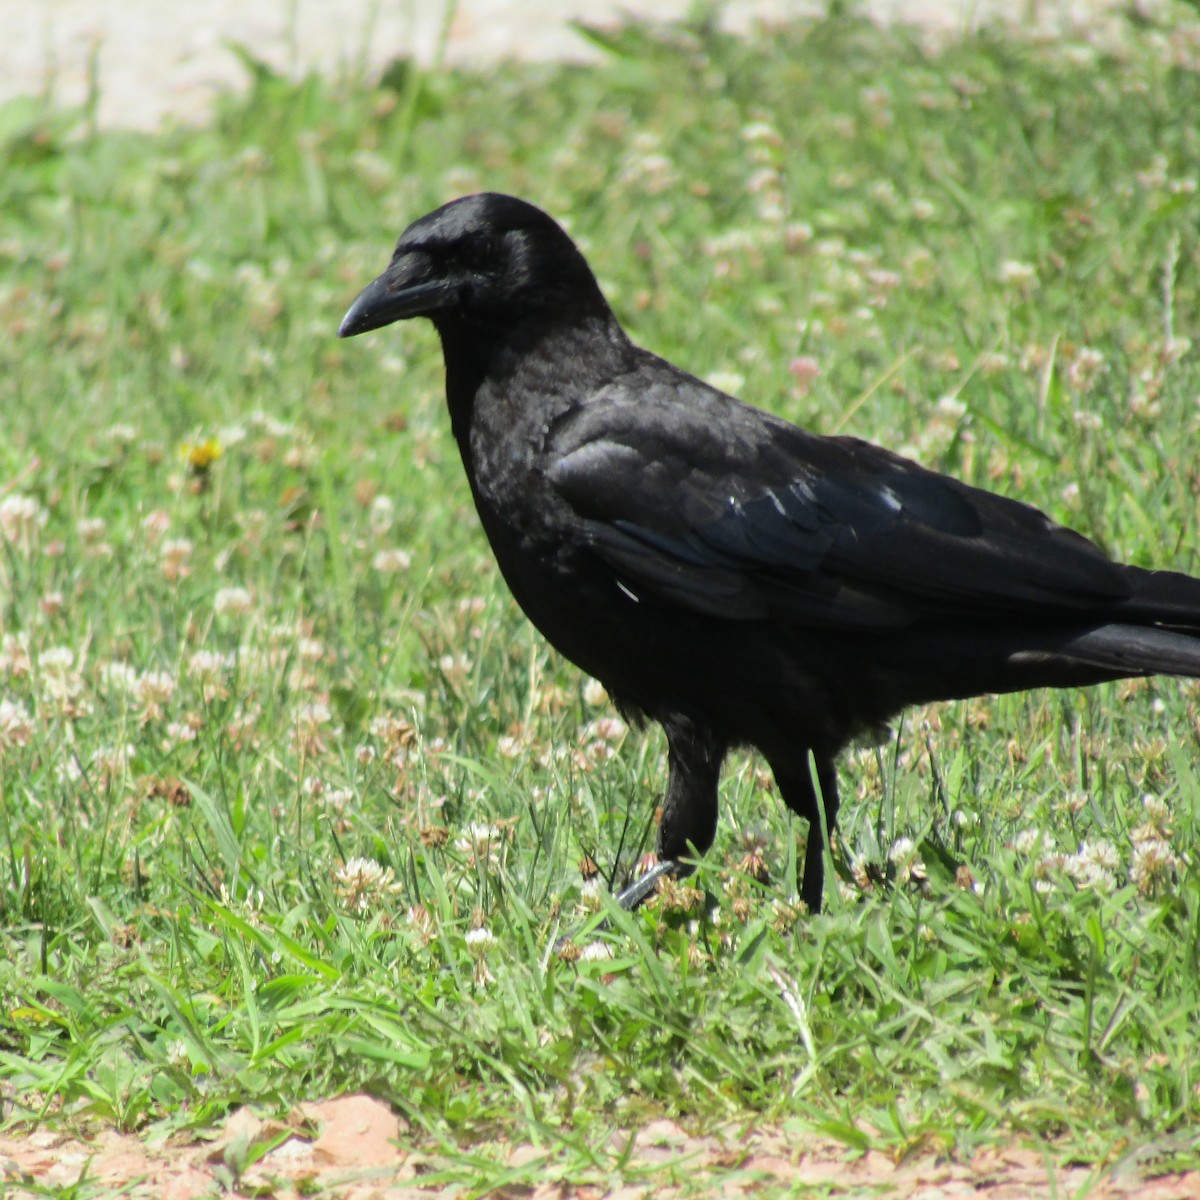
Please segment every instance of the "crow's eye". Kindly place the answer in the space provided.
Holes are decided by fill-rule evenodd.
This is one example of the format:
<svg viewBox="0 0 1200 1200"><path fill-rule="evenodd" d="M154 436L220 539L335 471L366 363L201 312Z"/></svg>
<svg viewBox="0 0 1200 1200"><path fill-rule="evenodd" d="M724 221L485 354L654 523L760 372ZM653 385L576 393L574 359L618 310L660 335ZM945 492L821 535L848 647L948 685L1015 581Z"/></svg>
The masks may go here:
<svg viewBox="0 0 1200 1200"><path fill-rule="evenodd" d="M464 265L472 269L479 270L487 266L492 260L494 248L493 239L486 233L475 233L464 239L457 248L457 256Z"/></svg>

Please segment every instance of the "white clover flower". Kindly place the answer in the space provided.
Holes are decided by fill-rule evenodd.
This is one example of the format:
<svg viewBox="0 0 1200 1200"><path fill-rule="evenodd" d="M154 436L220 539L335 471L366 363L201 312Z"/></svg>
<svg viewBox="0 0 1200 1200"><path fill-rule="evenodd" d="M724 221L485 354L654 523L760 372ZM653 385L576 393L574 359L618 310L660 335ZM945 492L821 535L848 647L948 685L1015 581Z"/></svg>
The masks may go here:
<svg viewBox="0 0 1200 1200"><path fill-rule="evenodd" d="M217 678L234 667L234 655L205 649L201 649L193 653L188 662L188 675L204 680L212 680Z"/></svg>
<svg viewBox="0 0 1200 1200"><path fill-rule="evenodd" d="M890 291L900 287L904 278L895 270L884 268L876 267L869 269L866 273L867 282L877 289L883 291Z"/></svg>
<svg viewBox="0 0 1200 1200"><path fill-rule="evenodd" d="M67 784L76 782L82 777L82 770L76 758L72 756L57 764L55 768L55 776L58 783Z"/></svg>
<svg viewBox="0 0 1200 1200"><path fill-rule="evenodd" d="M470 951L477 956L482 956L495 945L496 940L494 935L489 929L481 927L469 930L464 937Z"/></svg>
<svg viewBox="0 0 1200 1200"><path fill-rule="evenodd" d="M1102 840L1094 842L1083 842L1079 854L1106 871L1116 871L1120 865L1120 859L1116 848L1109 842Z"/></svg>
<svg viewBox="0 0 1200 1200"><path fill-rule="evenodd" d="M1033 265L1012 259L1001 262L997 275L998 279L1003 285L1021 286L1031 283L1036 279L1036 269Z"/></svg>
<svg viewBox="0 0 1200 1200"><path fill-rule="evenodd" d="M774 146L781 146L783 142L782 136L773 126L764 121L757 121L747 124L740 132L741 138L745 141L753 143L762 143Z"/></svg>
<svg viewBox="0 0 1200 1200"><path fill-rule="evenodd" d="M112 787L114 783L124 778L136 753L135 748L131 744L101 745L95 749L92 756L91 769L95 776L94 784L102 790L106 790Z"/></svg>
<svg viewBox="0 0 1200 1200"><path fill-rule="evenodd" d="M387 897L402 890L401 884L395 880L393 868L383 866L374 860L361 857L353 857L339 867L334 876L333 884L335 892L351 911L364 914Z"/></svg>
<svg viewBox="0 0 1200 1200"><path fill-rule="evenodd" d="M1148 838L1136 843L1133 848L1133 859L1130 871L1130 877L1140 893L1147 896L1155 894L1165 885L1178 866L1179 861L1166 840L1159 838Z"/></svg>
<svg viewBox="0 0 1200 1200"><path fill-rule="evenodd" d="M70 670L74 664L75 658L74 651L68 647L57 646L45 649L39 654L38 663L40 669L43 674L61 674Z"/></svg>
<svg viewBox="0 0 1200 1200"><path fill-rule="evenodd" d="M137 670L129 664L120 661L112 660L102 664L99 669L100 678L103 686L108 690L132 695L135 691L139 677Z"/></svg>
<svg viewBox="0 0 1200 1200"><path fill-rule="evenodd" d="M496 826L482 822L472 822L455 841L455 847L461 851L484 849L499 841L502 837L501 830Z"/></svg>
<svg viewBox="0 0 1200 1200"><path fill-rule="evenodd" d="M232 425L217 429L216 440L222 446L228 448L236 446L245 441L248 436L248 430L243 425Z"/></svg>
<svg viewBox="0 0 1200 1200"><path fill-rule="evenodd" d="M1148 793L1143 795L1142 800L1143 809L1149 824L1157 830L1166 830L1170 828L1170 811L1166 802L1160 797Z"/></svg>
<svg viewBox="0 0 1200 1200"><path fill-rule="evenodd" d="M297 654L300 659L311 662L321 661L325 654L324 644L318 639L310 637L301 637L297 640L296 647Z"/></svg>
<svg viewBox="0 0 1200 1200"><path fill-rule="evenodd" d="M149 545L154 546L165 535L170 525L170 516L165 510L157 509L149 513L142 521L142 527Z"/></svg>
<svg viewBox="0 0 1200 1200"><path fill-rule="evenodd" d="M750 229L732 228L707 238L702 245L702 253L707 257L718 258L722 257L739 258L757 248L759 243L759 235Z"/></svg>
<svg viewBox="0 0 1200 1200"><path fill-rule="evenodd" d="M122 773L135 754L134 747L128 744L123 745L99 746L95 749L92 759L93 766L110 775L116 775Z"/></svg>
<svg viewBox="0 0 1200 1200"><path fill-rule="evenodd" d="M328 703L323 700L316 700L299 707L295 712L294 719L293 737L296 745L307 753L324 753L326 746L323 738L326 727L330 727L328 732L335 737L341 733L340 727L332 726L333 714Z"/></svg>
<svg viewBox="0 0 1200 1200"><path fill-rule="evenodd" d="M35 730L32 719L27 708L23 702L4 699L0 701L0 746L8 745L21 747L29 745L33 738Z"/></svg>
<svg viewBox="0 0 1200 1200"><path fill-rule="evenodd" d="M47 523L48 514L45 508L33 497L20 493L11 493L0 500L0 535L4 540L27 549Z"/></svg>
<svg viewBox="0 0 1200 1200"><path fill-rule="evenodd" d="M1068 369L1068 379L1074 387L1082 389L1089 386L1104 364L1104 355L1099 351L1085 345L1078 350Z"/></svg>
<svg viewBox="0 0 1200 1200"><path fill-rule="evenodd" d="M232 615L239 616L249 614L253 608L253 600L249 591L243 587L231 587L218 590L214 598L213 605L216 615Z"/></svg>
<svg viewBox="0 0 1200 1200"><path fill-rule="evenodd" d="M503 758L515 758L521 755L524 743L521 738L508 734L500 736L497 740L497 751Z"/></svg>
<svg viewBox="0 0 1200 1200"><path fill-rule="evenodd" d="M300 707L296 713L296 723L302 726L316 728L328 724L332 719L332 711L327 703L323 701L314 701Z"/></svg>
<svg viewBox="0 0 1200 1200"><path fill-rule="evenodd" d="M1084 841L1076 854L1064 857L1061 866L1078 886L1104 890L1110 889L1114 882L1114 873L1120 865L1120 859L1114 847L1109 842L1099 841L1092 843Z"/></svg>
<svg viewBox="0 0 1200 1200"><path fill-rule="evenodd" d="M597 874L585 880L582 884L580 891L579 909L586 914L599 911L604 905L607 889L602 878Z"/></svg>
<svg viewBox="0 0 1200 1200"><path fill-rule="evenodd" d="M628 725L618 716L604 716L592 720L582 731L582 740L598 740L608 742L618 742L628 733Z"/></svg>
<svg viewBox="0 0 1200 1200"><path fill-rule="evenodd" d="M102 539L106 530L106 523L102 517L89 518L85 517L79 519L76 523L76 531L81 540L87 543L96 543Z"/></svg>
<svg viewBox="0 0 1200 1200"><path fill-rule="evenodd" d="M24 677L29 675L32 669L32 664L27 643L22 637L7 632L0 639L0 673L4 673L17 677Z"/></svg>
<svg viewBox="0 0 1200 1200"><path fill-rule="evenodd" d="M194 551L194 545L189 539L183 538L166 539L162 544L160 551L160 570L164 578L170 581L186 578L192 571L188 563Z"/></svg>
<svg viewBox="0 0 1200 1200"><path fill-rule="evenodd" d="M786 224L783 231L784 243L786 249L791 252L795 252L812 241L815 231L810 223L802 221L795 221Z"/></svg>
<svg viewBox="0 0 1200 1200"><path fill-rule="evenodd" d="M1054 845L1054 839L1048 832L1035 828L1029 828L1018 833L1014 841L1014 848L1019 854L1029 855L1040 849L1052 852Z"/></svg>
<svg viewBox="0 0 1200 1200"><path fill-rule="evenodd" d="M410 569L412 560L410 553L402 549L396 548L378 550L372 559L372 568L381 574L395 574Z"/></svg>
<svg viewBox="0 0 1200 1200"><path fill-rule="evenodd" d="M396 176L396 167L389 159L373 151L358 150L351 157L351 162L366 184L374 191L383 191L394 183Z"/></svg>
<svg viewBox="0 0 1200 1200"><path fill-rule="evenodd" d="M138 432L133 425L119 423L111 426L106 430L104 435L111 441L121 444L130 444L137 440Z"/></svg>
<svg viewBox="0 0 1200 1200"><path fill-rule="evenodd" d="M322 800L325 806L341 813L354 797L354 791L349 788L328 789L323 795Z"/></svg>
<svg viewBox="0 0 1200 1200"><path fill-rule="evenodd" d="M470 672L472 665L471 659L465 655L453 655L447 654L438 659L438 666L447 679L455 683L462 682Z"/></svg>
<svg viewBox="0 0 1200 1200"><path fill-rule="evenodd" d="M292 425L260 410L256 410L248 416L248 423L254 428L270 437L280 439L291 435L293 431Z"/></svg>
<svg viewBox="0 0 1200 1200"><path fill-rule="evenodd" d="M747 191L752 194L756 194L766 191L776 191L781 187L782 178L778 170L771 166L766 166L760 168L751 174L745 185Z"/></svg>
<svg viewBox="0 0 1200 1200"><path fill-rule="evenodd" d="M147 704L162 703L173 697L176 685L175 679L167 671L148 671L138 676L134 688L135 694L140 701Z"/></svg>
<svg viewBox="0 0 1200 1200"><path fill-rule="evenodd" d="M165 741L167 748L182 744L186 744L195 741L197 737L197 730L189 722L172 721L167 724L165 731Z"/></svg>
<svg viewBox="0 0 1200 1200"><path fill-rule="evenodd" d="M176 680L167 671L149 671L138 676L134 684L133 694L139 704L139 719L143 724L162 719L164 712L164 706L174 694L176 686Z"/></svg>
<svg viewBox="0 0 1200 1200"><path fill-rule="evenodd" d="M406 718L392 714L383 714L371 719L368 728L370 734L390 747L407 747L416 741L416 730Z"/></svg>
<svg viewBox="0 0 1200 1200"><path fill-rule="evenodd" d="M382 536L392 529L395 517L395 505L391 498L385 495L378 495L373 500L370 509L368 521L371 531L377 536Z"/></svg>

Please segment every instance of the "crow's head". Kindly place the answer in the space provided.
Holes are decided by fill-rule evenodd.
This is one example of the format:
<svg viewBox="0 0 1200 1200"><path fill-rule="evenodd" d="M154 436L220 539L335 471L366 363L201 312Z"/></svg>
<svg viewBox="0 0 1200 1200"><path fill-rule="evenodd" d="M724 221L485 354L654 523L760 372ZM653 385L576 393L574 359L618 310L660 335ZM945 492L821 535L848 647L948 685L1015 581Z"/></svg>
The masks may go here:
<svg viewBox="0 0 1200 1200"><path fill-rule="evenodd" d="M439 325L454 321L495 325L608 310L586 260L560 226L538 208L516 198L493 192L460 198L415 221L400 237L388 268L358 295L340 324L339 336L349 337L407 318L426 316Z"/></svg>

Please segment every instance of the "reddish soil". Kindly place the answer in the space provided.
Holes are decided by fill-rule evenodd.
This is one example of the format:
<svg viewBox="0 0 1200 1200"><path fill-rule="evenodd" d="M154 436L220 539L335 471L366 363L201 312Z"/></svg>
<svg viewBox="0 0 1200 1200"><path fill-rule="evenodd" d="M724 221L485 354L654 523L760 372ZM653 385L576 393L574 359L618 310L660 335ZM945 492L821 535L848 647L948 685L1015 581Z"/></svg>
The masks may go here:
<svg viewBox="0 0 1200 1200"><path fill-rule="evenodd" d="M857 1153L836 1142L787 1137L779 1130L693 1137L668 1120L656 1120L636 1132L634 1149L621 1176L636 1182L563 1178L563 1154L525 1144L508 1147L474 1147L471 1155L497 1163L493 1178L504 1176L503 1167L524 1168L516 1181L490 1194L534 1200L639 1200L650 1195L666 1199L704 1189L729 1198L812 1188L827 1196L885 1196L893 1200L1036 1200L1085 1195L1094 1200L1196 1200L1200 1195L1200 1171L1159 1175L1136 1165L1103 1170L1056 1161L1055 1147L986 1150L965 1164L923 1152L898 1161L880 1152ZM286 1200L329 1193L341 1200L425 1200L459 1190L438 1173L446 1169L461 1179L463 1166L418 1149L404 1122L378 1100L356 1095L302 1106L287 1122L262 1121L246 1108L234 1113L214 1141L174 1140L152 1146L138 1136L106 1131L88 1143L47 1130L0 1138L0 1194L10 1200L26 1200L73 1187L83 1176L95 1189L136 1200L192 1200L228 1192ZM674 1162L681 1168L677 1174L660 1171ZM671 1186L671 1173L687 1185ZM264 1145L274 1146L251 1163Z"/></svg>

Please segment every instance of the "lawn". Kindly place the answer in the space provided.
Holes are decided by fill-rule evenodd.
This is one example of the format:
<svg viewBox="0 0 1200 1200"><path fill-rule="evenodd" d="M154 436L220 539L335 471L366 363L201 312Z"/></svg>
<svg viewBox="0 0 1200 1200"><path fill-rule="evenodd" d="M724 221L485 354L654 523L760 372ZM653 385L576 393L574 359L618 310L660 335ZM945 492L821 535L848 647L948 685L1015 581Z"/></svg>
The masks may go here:
<svg viewBox="0 0 1200 1200"><path fill-rule="evenodd" d="M337 321L408 222L453 196L483 188L525 195L569 225L634 339L745 398L823 433L850 432L1043 508L1129 561L1200 573L1200 357L1194 344L1200 276L1200 24L1180 5L1171 24L1133 23L1109 46L987 34L937 50L841 16L736 41L702 25L604 35L605 64L424 72L400 61L379 81L283 80L247 56L252 91L220 103L210 127L139 134L95 130L89 115L22 100L0 109L0 1082L7 1126L205 1134L242 1103L280 1115L299 1101L364 1090L384 1099L453 1164L446 1177L473 1194L542 1177L617 1179L626 1165L610 1134L665 1117L691 1130L760 1126L806 1131L899 1155L929 1145L954 1156L1021 1139L1100 1167L1137 1159L1149 1170L1200 1166L1200 686L1170 679L988 699L909 712L885 744L857 748L842 760L843 819L827 913L811 918L793 898L801 829L750 755L726 770L719 840L687 891L595 930L609 884L627 879L649 846L666 764L660 733L626 729L598 686L548 650L507 596L477 524L443 407L441 351L424 322L339 343ZM544 1148L527 1180L488 1149L508 1141Z"/></svg>

